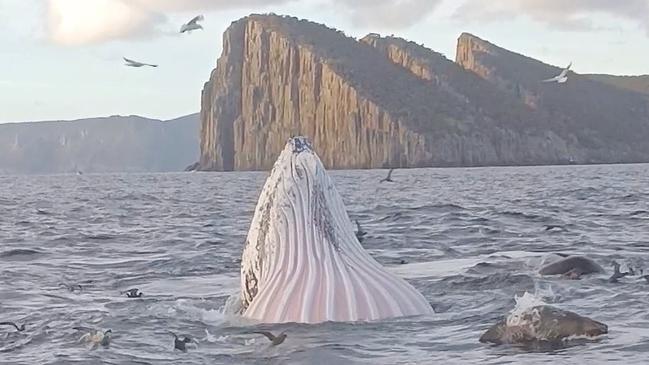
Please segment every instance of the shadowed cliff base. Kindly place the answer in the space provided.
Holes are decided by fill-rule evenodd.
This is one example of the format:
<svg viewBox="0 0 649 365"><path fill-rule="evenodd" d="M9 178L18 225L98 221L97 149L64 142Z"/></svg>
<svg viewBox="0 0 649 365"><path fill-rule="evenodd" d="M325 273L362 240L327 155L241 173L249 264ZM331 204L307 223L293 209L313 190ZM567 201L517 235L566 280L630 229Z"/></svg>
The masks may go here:
<svg viewBox="0 0 649 365"><path fill-rule="evenodd" d="M359 41L326 26L292 17L272 15L251 15L233 23L224 34L223 52L202 93L200 170L268 170L288 138L295 135L309 136L327 168L356 168L461 166L649 162L649 148L644 142L649 135L649 109L646 96L634 91L610 86L570 72L570 82L560 85L542 85L539 81L557 72L556 68L500 48L471 35L463 34L458 41L458 60L454 62L431 50L402 39L371 34Z"/></svg>

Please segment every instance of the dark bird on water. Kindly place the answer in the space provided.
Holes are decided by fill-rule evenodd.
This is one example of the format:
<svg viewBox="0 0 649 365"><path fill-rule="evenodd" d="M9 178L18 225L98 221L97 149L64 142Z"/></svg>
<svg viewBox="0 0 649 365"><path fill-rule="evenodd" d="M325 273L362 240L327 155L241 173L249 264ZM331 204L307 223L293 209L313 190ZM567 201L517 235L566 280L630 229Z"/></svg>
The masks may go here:
<svg viewBox="0 0 649 365"><path fill-rule="evenodd" d="M625 273L620 272L620 264L616 262L613 262L612 265L614 268L614 272L612 276L607 280L611 283L617 283L619 279L624 277L628 275L630 273L626 272L623 272Z"/></svg>
<svg viewBox="0 0 649 365"><path fill-rule="evenodd" d="M190 337L186 336L182 336L182 338L179 338L175 333L171 332L169 332L170 334L174 336L174 350L179 350L183 352L187 352L186 345L187 343L191 343L192 339Z"/></svg>
<svg viewBox="0 0 649 365"><path fill-rule="evenodd" d="M23 324L19 326L16 323L8 321L3 321L5 322L0 322L0 326L4 326L4 325L8 326L12 326L16 328L17 331L24 331L25 329L25 324Z"/></svg>
<svg viewBox="0 0 649 365"><path fill-rule="evenodd" d="M392 174L394 170L395 169L391 168L388 173L387 177L381 180L380 183L387 182L394 182L391 178Z"/></svg>
<svg viewBox="0 0 649 365"><path fill-rule="evenodd" d="M138 290L140 289L136 288L132 288L123 292L120 292L120 294L127 294L125 295L129 298L137 298L142 297L143 293Z"/></svg>
<svg viewBox="0 0 649 365"><path fill-rule="evenodd" d="M363 230L358 220L355 220L356 226L357 226L357 230L355 233L356 236L360 243L361 242L362 242L364 238L364 236L368 233L364 231Z"/></svg>
<svg viewBox="0 0 649 365"><path fill-rule="evenodd" d="M73 284L63 283L59 283L58 285L59 287L63 287L70 291L70 292L74 292L78 290L79 294L83 289L82 286L79 284Z"/></svg>
<svg viewBox="0 0 649 365"><path fill-rule="evenodd" d="M254 333L261 334L268 338L271 342L272 346L276 346L284 342L284 341L287 337L286 333L285 332L281 332L280 334L276 336L271 333L272 332L264 331L256 331L252 333Z"/></svg>

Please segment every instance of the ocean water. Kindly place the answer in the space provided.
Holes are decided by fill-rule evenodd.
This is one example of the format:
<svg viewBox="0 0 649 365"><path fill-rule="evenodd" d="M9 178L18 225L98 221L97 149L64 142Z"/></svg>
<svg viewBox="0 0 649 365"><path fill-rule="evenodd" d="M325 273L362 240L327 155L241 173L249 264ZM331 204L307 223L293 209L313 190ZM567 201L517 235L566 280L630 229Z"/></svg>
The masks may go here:
<svg viewBox="0 0 649 365"><path fill-rule="evenodd" d="M378 182L387 171L335 171L331 173L352 219L358 219L369 234L362 244L378 261L417 287L436 309L436 315L363 323L288 324L252 326L222 313L226 298L238 289L241 250L266 173L103 174L0 177L0 321L13 320L27 325L22 333L5 326L0 327L0 364L419 364L480 364L603 363L646 364L649 347L649 284L637 277L628 277L615 284L607 282L613 259L627 266L649 268L649 165L601 165L587 166L395 170L393 184ZM609 334L595 341L578 343L558 349L537 349L479 344L479 335L514 307L514 296L534 292L550 304L609 324ZM573 281L538 276L537 271L549 254L556 252L589 255L609 272ZM111 347L93 349L78 341L82 334L75 326L113 330ZM269 347L266 339L250 332L258 329L287 330L288 338L281 346ZM174 351L171 331L198 339L186 352ZM140 288L145 296L130 300L119 292L132 287ZM61 282L81 285L84 290L71 292L59 286Z"/></svg>

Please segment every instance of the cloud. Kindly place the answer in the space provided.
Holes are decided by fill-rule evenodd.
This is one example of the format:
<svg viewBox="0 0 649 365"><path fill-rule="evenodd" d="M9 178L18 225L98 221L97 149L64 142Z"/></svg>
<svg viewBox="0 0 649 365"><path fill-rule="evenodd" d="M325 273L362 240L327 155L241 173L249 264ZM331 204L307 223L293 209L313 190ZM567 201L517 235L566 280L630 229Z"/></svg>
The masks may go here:
<svg viewBox="0 0 649 365"><path fill-rule="evenodd" d="M353 22L360 26L368 27L406 28L422 20L432 13L443 0L339 0L333 0L337 5L346 10L351 17Z"/></svg>
<svg viewBox="0 0 649 365"><path fill-rule="evenodd" d="M593 21L592 15L604 15L631 22L643 27L649 32L649 0L626 0L622 1L610 0L492 0L488 1L480 0L467 0L463 5L459 7L455 15L458 18L469 20L488 21L493 21L521 16L526 16L538 22L561 29L572 30L586 30L601 29L602 26Z"/></svg>
<svg viewBox="0 0 649 365"><path fill-rule="evenodd" d="M292 0L47 0L47 30L50 40L58 44L67 45L79 45L104 42L116 39L144 37L160 33L162 26L168 22L167 14L178 12L202 11L263 6L287 2Z"/></svg>

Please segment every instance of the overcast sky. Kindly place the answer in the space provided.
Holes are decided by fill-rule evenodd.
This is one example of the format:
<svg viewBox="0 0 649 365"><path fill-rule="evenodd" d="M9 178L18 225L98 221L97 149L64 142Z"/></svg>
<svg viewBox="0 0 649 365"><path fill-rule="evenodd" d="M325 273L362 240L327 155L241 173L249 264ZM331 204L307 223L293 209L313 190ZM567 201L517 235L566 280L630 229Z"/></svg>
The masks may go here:
<svg viewBox="0 0 649 365"><path fill-rule="evenodd" d="M573 69L580 73L649 74L649 0L223 0L0 0L0 122L71 119L99 116L136 114L153 118L168 119L199 111L200 93L221 51L221 35L231 22L251 13L275 12L304 18L343 30L348 35L361 37L370 32L394 34L425 45L454 59L456 39L464 30L511 50L561 66L573 61ZM204 31L178 35L179 26L197 14L205 15ZM159 68L130 68L123 65L122 56L141 61L159 64Z"/></svg>

